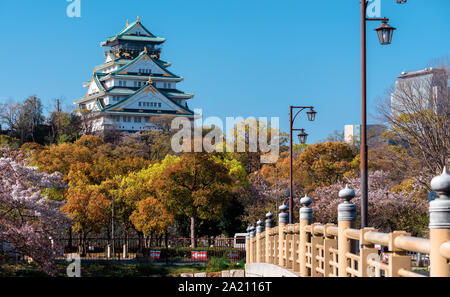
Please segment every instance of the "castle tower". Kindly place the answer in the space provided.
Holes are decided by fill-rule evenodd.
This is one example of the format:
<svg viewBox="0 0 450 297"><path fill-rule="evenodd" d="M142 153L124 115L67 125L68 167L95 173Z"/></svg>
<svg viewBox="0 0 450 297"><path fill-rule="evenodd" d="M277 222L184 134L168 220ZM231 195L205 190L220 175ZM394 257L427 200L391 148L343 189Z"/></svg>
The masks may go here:
<svg viewBox="0 0 450 297"><path fill-rule="evenodd" d="M127 25L122 31L102 42L101 46L108 48L105 53L105 61L102 65L95 67L91 80L83 85L89 89L83 98L74 101L80 111L88 111L91 131L102 131L113 128L119 131L133 132L152 129L151 117L163 115L184 116L192 119L194 114L189 108L187 101L195 96L177 89L177 84L182 82L184 78L176 75L167 69L172 63L160 60L161 50L161 45L165 42L164 38L157 37L144 27L138 17L137 21Z"/></svg>

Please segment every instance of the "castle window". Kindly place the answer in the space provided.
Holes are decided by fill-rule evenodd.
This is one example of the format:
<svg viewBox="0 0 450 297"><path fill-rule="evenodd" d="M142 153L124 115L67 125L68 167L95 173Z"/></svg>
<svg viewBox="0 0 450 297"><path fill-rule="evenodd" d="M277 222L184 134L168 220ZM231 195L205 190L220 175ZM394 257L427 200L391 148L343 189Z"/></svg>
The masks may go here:
<svg viewBox="0 0 450 297"><path fill-rule="evenodd" d="M158 107L161 107L161 103L158 103Z"/></svg>
<svg viewBox="0 0 450 297"><path fill-rule="evenodd" d="M134 122L136 123L140 123L141 121L141 117L134 117Z"/></svg>
<svg viewBox="0 0 450 297"><path fill-rule="evenodd" d="M141 102L139 102L138 104L139 108L141 106Z"/></svg>

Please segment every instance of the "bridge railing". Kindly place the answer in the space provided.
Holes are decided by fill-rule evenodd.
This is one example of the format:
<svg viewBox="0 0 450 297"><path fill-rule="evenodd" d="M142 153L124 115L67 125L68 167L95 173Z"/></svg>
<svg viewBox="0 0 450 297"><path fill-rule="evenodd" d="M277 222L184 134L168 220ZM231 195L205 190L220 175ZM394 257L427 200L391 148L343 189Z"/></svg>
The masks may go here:
<svg viewBox="0 0 450 297"><path fill-rule="evenodd" d="M261 219L256 224L256 228L250 225L247 230L248 234L246 242L246 263L270 263L289 269L301 276L324 277L365 277L369 276L404 277L419 277L424 275L412 271L412 253L428 254L430 258L430 276L450 277L450 176L444 168L443 174L432 179L431 187L440 197L430 202L429 210L430 216L430 235L428 239L415 237L404 231L396 231L389 233L378 232L375 228L356 229L354 225L356 220L356 205L351 202L355 195L354 191L347 187L339 192L339 198L343 201L338 206L338 224L328 224L312 223L313 211L310 205L313 201L306 196L300 200L301 205L299 223L288 224L287 206L281 205L278 221L278 226L274 226L273 214L269 212L266 216L265 224ZM375 245L385 246L387 259L380 259L379 252Z"/></svg>

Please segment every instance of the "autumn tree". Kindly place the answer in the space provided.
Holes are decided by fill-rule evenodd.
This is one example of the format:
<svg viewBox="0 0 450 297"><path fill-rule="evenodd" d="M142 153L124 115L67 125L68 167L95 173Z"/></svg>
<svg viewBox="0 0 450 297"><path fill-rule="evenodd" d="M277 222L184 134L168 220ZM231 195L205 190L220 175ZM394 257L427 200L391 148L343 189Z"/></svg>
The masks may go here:
<svg viewBox="0 0 450 297"><path fill-rule="evenodd" d="M8 136L9 135L0 134L0 147L7 147L12 149L16 149L20 147L20 142L18 139ZM0 154L1 156L1 151Z"/></svg>
<svg viewBox="0 0 450 297"><path fill-rule="evenodd" d="M213 154L199 153L187 153L182 155L180 160L164 170L156 182L155 185L157 195L165 204L171 213L184 215L190 218L191 247L196 247L196 222L200 219L206 220L219 218L226 208L228 207L232 197L232 184L233 180L229 173L228 168L223 164L212 159Z"/></svg>
<svg viewBox="0 0 450 297"><path fill-rule="evenodd" d="M325 143L317 143L310 146L304 150L294 162L295 174L295 183L301 185L305 190L307 192L315 188L315 187L329 185L335 183L344 179L345 174L353 169L352 161L354 157L354 154L350 146L344 143L338 142L327 142Z"/></svg>
<svg viewBox="0 0 450 297"><path fill-rule="evenodd" d="M92 195L106 199L107 204L104 213L109 220L111 211L110 207L114 192L118 188L117 184L121 181L122 177L132 173L148 166L149 162L139 158L116 154L114 146L104 143L98 136L84 135L73 143L64 143L57 145L53 145L40 150L35 151L34 155L35 159L33 164L39 166L40 170L52 173L57 171L63 173L65 182L72 188L66 193L51 193L52 197L61 196L56 200L71 200L71 204L78 205L82 202L75 200L76 193L88 188L88 196L83 196L84 202L90 201ZM75 212L70 213L76 222L78 217L82 222L86 220L84 212ZM132 211L130 211L124 222L128 222ZM68 229L70 240L72 237L72 229ZM73 230L84 230L85 228L80 229L80 224ZM95 191L91 190L93 186L100 186ZM108 225L103 224L106 230L108 230ZM98 232L100 227L96 227L95 232ZM126 229L130 226L126 224ZM122 207L119 202L119 207ZM101 184L106 181L107 183Z"/></svg>
<svg viewBox="0 0 450 297"><path fill-rule="evenodd" d="M137 206L137 209L133 211L132 215L130 217L131 221L137 230L145 234L146 235L150 235L154 233L159 234L166 233L168 229L172 224L174 220L174 216L170 213L169 213L164 204L159 201L153 197L150 196L145 199L140 201Z"/></svg>
<svg viewBox="0 0 450 297"><path fill-rule="evenodd" d="M293 175L296 190L300 188L303 192L308 192L318 187L332 184L338 181L343 180L346 174L351 174L355 165L353 162L355 155L350 146L341 142L327 142L325 143L318 143L305 147L301 153L294 159L293 169L294 169ZM289 153L282 153L277 163L264 165L259 172L261 178L266 179L270 184L274 184L278 183L280 179L289 180Z"/></svg>
<svg viewBox="0 0 450 297"><path fill-rule="evenodd" d="M108 213L109 206L109 202L106 196L100 190L97 186L85 185L81 184L76 186L69 188L67 196L67 203L60 209L64 212L73 220L73 230L79 233L81 243L79 249L80 255L85 255L87 251L86 246L86 242L87 236L91 233L98 233L105 225L108 221L109 217Z"/></svg>
<svg viewBox="0 0 450 297"><path fill-rule="evenodd" d="M278 148L279 152L283 152L287 150L287 146L288 136L285 132L281 132L269 122L265 122L255 119L249 118L237 123L231 130L227 136L227 146L224 142L224 150L222 151L232 152L233 158L239 161L244 167L249 174L257 171L262 167L261 157L265 155L273 141L278 142ZM263 142L265 143L263 147Z"/></svg>
<svg viewBox="0 0 450 297"><path fill-rule="evenodd" d="M35 152L34 157L34 164L38 166L43 171L50 172L61 172L64 176L65 182L68 182L68 176L71 166L77 162L93 164L93 157L97 147L103 143L102 141L94 136L84 135L74 143L64 143L57 145L51 145L42 150Z"/></svg>

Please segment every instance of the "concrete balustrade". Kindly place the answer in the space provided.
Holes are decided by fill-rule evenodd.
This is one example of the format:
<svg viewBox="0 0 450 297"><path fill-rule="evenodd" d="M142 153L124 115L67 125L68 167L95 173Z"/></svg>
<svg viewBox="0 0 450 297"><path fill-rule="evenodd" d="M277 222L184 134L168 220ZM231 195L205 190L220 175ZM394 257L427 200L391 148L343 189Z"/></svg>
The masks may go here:
<svg viewBox="0 0 450 297"><path fill-rule="evenodd" d="M450 176L444 168L442 175L433 178L431 183L432 189L440 196L430 203L430 239L414 237L403 231L396 231L389 233L382 233L373 228L355 229L356 213L356 207L351 201L355 196L355 192L347 186L340 191L338 195L342 202L338 205L338 225L313 223L313 211L311 207L312 200L306 195L300 201L301 206L298 224L288 224L288 214L286 205L279 206L278 226L274 226L273 216L270 212L266 214L265 227L260 219L256 224L257 227L251 226L247 228L248 235L246 239L246 263L272 264L272 271L274 267L291 271L289 275L324 277L336 276L345 277L385 276L392 277L400 276L405 277L415 277L423 275L411 271L411 256L406 252L413 252L430 255L430 276L450 277ZM381 245L386 247L388 256L387 263L382 263L375 245ZM252 269L263 266L252 265ZM359 241L359 249L354 247Z"/></svg>
<svg viewBox="0 0 450 297"><path fill-rule="evenodd" d="M440 250L441 256L445 258L450 260L450 241L444 243L440 246Z"/></svg>
<svg viewBox="0 0 450 297"><path fill-rule="evenodd" d="M300 220L299 243L299 254L300 276L309 276L306 264L307 260L306 255L307 251L306 244L308 242L309 238L308 232L307 232L305 227L311 224L313 211L309 206L313 201L306 195L300 201L302 206L300 209Z"/></svg>
<svg viewBox="0 0 450 297"><path fill-rule="evenodd" d="M450 265L446 258L442 256L440 251L441 245L450 240L450 176L444 167L443 173L439 176L433 178L431 182L432 190L436 192L439 196L438 198L430 202L429 213L430 211L430 221L429 225L430 231L430 276L437 276L450 277Z"/></svg>

